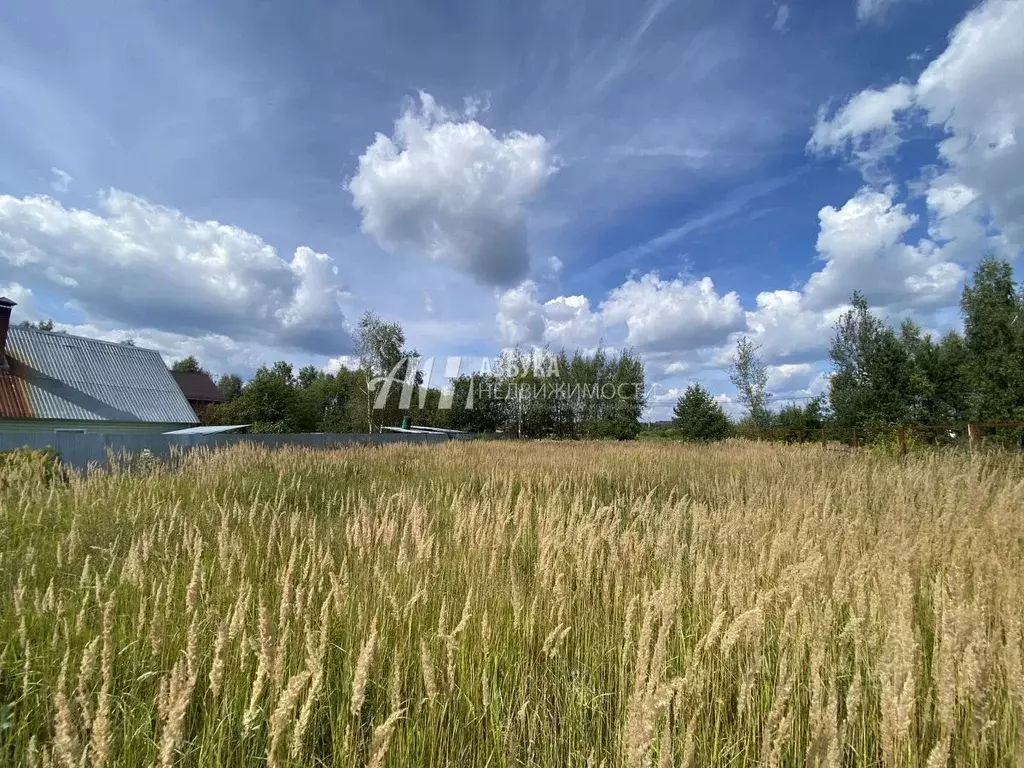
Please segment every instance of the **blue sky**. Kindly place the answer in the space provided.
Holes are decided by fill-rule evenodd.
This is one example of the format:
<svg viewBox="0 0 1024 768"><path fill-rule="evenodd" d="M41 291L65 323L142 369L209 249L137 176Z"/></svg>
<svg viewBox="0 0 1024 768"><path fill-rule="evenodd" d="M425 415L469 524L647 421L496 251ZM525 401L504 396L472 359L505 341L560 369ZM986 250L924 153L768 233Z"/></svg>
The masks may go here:
<svg viewBox="0 0 1024 768"><path fill-rule="evenodd" d="M687 383L700 380L726 400L731 396L724 367L739 334L762 343L779 401L824 391L829 328L855 287L890 317L913 316L936 332L955 326L958 290L981 252L1017 256L1024 231L1024 52L1011 30L1024 24L1023 0L987 0L980 4L934 0L772 0L555 3L549 2L166 3L131 9L110 1L7 3L0 16L0 287L19 303L16 317L52 317L70 332L116 339L129 335L173 358L194 352L214 372L247 372L279 358L331 367L353 351L348 330L366 308L403 323L412 346L429 355L485 356L511 343L638 348L662 394L651 414L659 417Z"/></svg>

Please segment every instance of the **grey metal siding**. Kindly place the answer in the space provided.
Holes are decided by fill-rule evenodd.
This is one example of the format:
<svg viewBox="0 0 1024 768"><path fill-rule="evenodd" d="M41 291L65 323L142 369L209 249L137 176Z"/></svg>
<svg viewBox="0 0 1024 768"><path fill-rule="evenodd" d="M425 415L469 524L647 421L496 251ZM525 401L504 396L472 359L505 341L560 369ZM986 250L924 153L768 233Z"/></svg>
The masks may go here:
<svg viewBox="0 0 1024 768"><path fill-rule="evenodd" d="M129 421L125 422L89 420L18 419L0 419L0 435L22 433L52 433L58 430L84 430L88 433L135 433L156 434L189 426L190 424Z"/></svg>

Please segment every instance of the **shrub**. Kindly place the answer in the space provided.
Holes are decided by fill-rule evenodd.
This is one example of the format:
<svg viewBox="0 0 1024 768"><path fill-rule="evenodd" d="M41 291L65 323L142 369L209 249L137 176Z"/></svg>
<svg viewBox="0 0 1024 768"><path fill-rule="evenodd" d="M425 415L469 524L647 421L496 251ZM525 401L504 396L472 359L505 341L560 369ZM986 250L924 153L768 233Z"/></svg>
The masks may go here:
<svg viewBox="0 0 1024 768"><path fill-rule="evenodd" d="M672 423L674 428L683 440L704 442L722 440L728 437L732 431L732 424L718 402L711 395L708 391L699 384L692 384L676 403Z"/></svg>

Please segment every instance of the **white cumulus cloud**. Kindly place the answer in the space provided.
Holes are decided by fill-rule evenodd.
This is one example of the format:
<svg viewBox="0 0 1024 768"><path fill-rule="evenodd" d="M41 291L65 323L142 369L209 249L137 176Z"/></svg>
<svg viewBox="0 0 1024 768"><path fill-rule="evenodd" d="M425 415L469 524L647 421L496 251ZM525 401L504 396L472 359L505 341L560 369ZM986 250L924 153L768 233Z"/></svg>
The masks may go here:
<svg viewBox="0 0 1024 768"><path fill-rule="evenodd" d="M13 311L11 323L15 325L23 321L33 322L39 319L39 313L35 304L35 297L31 289L15 282L0 283L0 297L5 297L15 302L17 306Z"/></svg>
<svg viewBox="0 0 1024 768"><path fill-rule="evenodd" d="M611 290L595 311L586 296L559 296L543 302L538 299L538 286L530 280L502 294L499 299L498 324L502 339L508 344L524 343L590 347L607 334L607 338L649 354L686 352L716 346L744 325L744 315L737 293L719 295L709 277L690 282L680 278L665 281L654 272L629 280Z"/></svg>
<svg viewBox="0 0 1024 768"><path fill-rule="evenodd" d="M527 280L523 284L505 292L499 297L497 320L501 341L507 346L549 344L557 348L591 347L599 341L603 327L602 317L591 310L589 300L584 296L559 296L543 302L539 300L537 283Z"/></svg>
<svg viewBox="0 0 1024 768"><path fill-rule="evenodd" d="M738 295L733 291L720 296L709 276L690 282L678 277L671 280L663 280L655 273L649 273L638 279L631 279L613 290L600 307L607 324L624 323L629 331L625 343L650 351L684 351L720 344L731 332L743 327L744 316Z"/></svg>
<svg viewBox="0 0 1024 768"><path fill-rule="evenodd" d="M846 300L854 288L861 290L872 304L880 306L910 307L939 306L947 304L956 296L965 276L965 270L957 263L947 260L942 248L926 238L914 244L904 242L904 236L917 222L917 217L908 213L904 205L895 203L892 188L882 192L864 187L840 208L825 205L819 213L820 228L817 244L820 258L826 262L825 267L811 276L804 290L810 307L828 309Z"/></svg>
<svg viewBox="0 0 1024 768"><path fill-rule="evenodd" d="M820 111L808 145L810 151L848 153L853 162L868 173L899 146L904 112L946 132L937 147L943 171L933 180L940 188L928 194L928 201L938 219L959 215L959 221L952 223L935 222L932 228L941 239L953 239L948 236L969 234L972 241L957 248L962 253L973 247L1007 251L1024 246L1024 143L1020 139L1024 131L1024 50L1020 37L1024 24L1024 0L986 0L966 15L951 33L946 48L928 64L914 84L899 82L885 88L862 90L830 116L827 108ZM988 214L1003 236L985 241L986 225L966 226L964 220L968 214L978 223ZM890 2L861 2L877 11ZM953 189L960 196L954 212L950 207ZM965 212L969 200L977 204Z"/></svg>
<svg viewBox="0 0 1024 768"><path fill-rule="evenodd" d="M97 212L66 207L47 196L16 197L0 195L0 262L10 276L37 289L49 288L94 321L131 328L194 336L217 335L245 342L328 355L350 350L342 305L345 291L331 257L300 246L288 261L257 235L219 222L194 220L179 211L115 189L100 195Z"/></svg>
<svg viewBox="0 0 1024 768"><path fill-rule="evenodd" d="M845 309L844 305L826 309L812 308L808 303L802 292L793 290L775 290L760 292L756 298L756 307L746 313L746 328L744 332L756 344L761 346L761 353L767 361L782 361L791 360L806 361L822 359L827 353L835 322ZM728 365L735 351L735 336L717 352L713 362L718 365Z"/></svg>
<svg viewBox="0 0 1024 768"><path fill-rule="evenodd" d="M995 222L1016 246L1024 245L1024 87L1024 32L1024 0L988 0L968 14L952 32L948 46L920 75L917 85L916 103L927 115L928 122L944 129L948 136L939 144L939 154L958 184L976 194L988 207Z"/></svg>
<svg viewBox="0 0 1024 768"><path fill-rule="evenodd" d="M442 109L429 94L420 93L419 109L409 106L395 123L393 136L379 134L358 160L358 170L347 186L362 217L362 229L387 250L409 250L464 272L483 284L508 288L520 283L530 270L525 206L558 168L544 136L517 132L500 135L476 120L477 109L461 114Z"/></svg>

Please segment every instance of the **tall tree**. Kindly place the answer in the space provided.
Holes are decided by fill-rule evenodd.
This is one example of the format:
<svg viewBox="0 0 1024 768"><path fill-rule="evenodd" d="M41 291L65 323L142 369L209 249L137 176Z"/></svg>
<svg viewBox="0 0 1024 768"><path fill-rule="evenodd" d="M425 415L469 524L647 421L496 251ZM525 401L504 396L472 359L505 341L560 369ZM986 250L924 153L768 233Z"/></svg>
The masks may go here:
<svg viewBox="0 0 1024 768"><path fill-rule="evenodd" d="M854 292L851 302L853 306L837 322L830 350L833 372L830 382L830 404L836 424L842 427L903 423L911 417L914 385L911 361L907 349L893 330L871 312L862 294Z"/></svg>
<svg viewBox="0 0 1024 768"><path fill-rule="evenodd" d="M1012 268L1008 262L986 257L981 261L973 275L972 283L965 287L961 300L964 328L964 339L970 359L968 376L973 393L970 404L971 418L989 420L1017 418L1024 415L1024 328L1021 297L1014 284Z"/></svg>
<svg viewBox="0 0 1024 768"><path fill-rule="evenodd" d="M756 345L745 336L739 339L730 370L730 380L736 388L741 402L746 410L747 419L754 425L761 428L768 427L772 418L767 408L771 397L767 390L768 376L767 367L759 355L760 345Z"/></svg>
<svg viewBox="0 0 1024 768"><path fill-rule="evenodd" d="M398 409L403 382L409 377L416 384L422 383L422 377L414 367L417 354L414 350L408 352L404 347L406 340L403 328L396 322L386 322L368 310L357 325L355 340L363 377L363 389L366 400L366 418L369 430L373 431L374 426L380 428L388 421L392 421ZM383 408L376 412L374 406L378 393L377 387L388 386L387 382L381 382L383 377L393 377L397 387L392 382Z"/></svg>
<svg viewBox="0 0 1024 768"><path fill-rule="evenodd" d="M724 439L729 436L732 425L721 406L702 385L695 383L690 385L678 400L674 408L672 424L684 440L695 441L712 441Z"/></svg>
<svg viewBox="0 0 1024 768"><path fill-rule="evenodd" d="M644 365L639 356L631 349L625 349L618 356L608 359L607 366L609 387L603 384L601 396L604 406L601 419L595 427L604 436L620 439L634 439L640 431L640 420L647 405L647 401ZM611 397L606 397L606 392L615 392Z"/></svg>
<svg viewBox="0 0 1024 768"><path fill-rule="evenodd" d="M936 343L929 334L922 335L920 328L913 321L905 320L901 326L899 339L906 353L909 370L909 418L916 423L930 425L956 424L969 419L967 411L967 394L971 386L967 380L968 366L967 351L961 336L955 332L949 332Z"/></svg>
<svg viewBox="0 0 1024 768"><path fill-rule="evenodd" d="M286 361L282 360L274 363L267 373L268 375L280 380L290 386L293 386L296 382L293 371L294 371L292 364Z"/></svg>
<svg viewBox="0 0 1024 768"><path fill-rule="evenodd" d="M449 422L450 428L474 432L486 433L501 430L505 427L504 417L505 411L497 377L489 373L462 374L449 384L452 389Z"/></svg>

